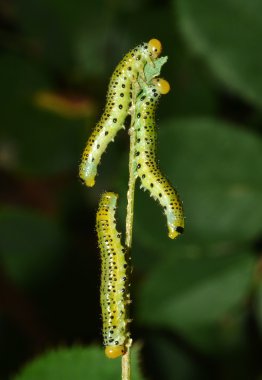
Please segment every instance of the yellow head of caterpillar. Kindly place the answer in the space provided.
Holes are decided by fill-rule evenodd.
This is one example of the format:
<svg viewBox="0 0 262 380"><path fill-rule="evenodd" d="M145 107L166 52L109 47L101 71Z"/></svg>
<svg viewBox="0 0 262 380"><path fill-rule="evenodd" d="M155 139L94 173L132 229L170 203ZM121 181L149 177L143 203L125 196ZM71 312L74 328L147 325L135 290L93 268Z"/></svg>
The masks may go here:
<svg viewBox="0 0 262 380"><path fill-rule="evenodd" d="M162 46L161 42L157 39L151 39L148 43L149 49L150 49L152 53L152 57L155 59L156 58L160 55L162 50Z"/></svg>
<svg viewBox="0 0 262 380"><path fill-rule="evenodd" d="M113 359L114 359L122 355L124 355L125 351L125 347L121 345L119 346L106 346L105 349L105 354L108 358Z"/></svg>
<svg viewBox="0 0 262 380"><path fill-rule="evenodd" d="M167 94L170 90L170 86L169 82L161 78L156 78L152 80L152 82L158 89L159 93L163 95Z"/></svg>

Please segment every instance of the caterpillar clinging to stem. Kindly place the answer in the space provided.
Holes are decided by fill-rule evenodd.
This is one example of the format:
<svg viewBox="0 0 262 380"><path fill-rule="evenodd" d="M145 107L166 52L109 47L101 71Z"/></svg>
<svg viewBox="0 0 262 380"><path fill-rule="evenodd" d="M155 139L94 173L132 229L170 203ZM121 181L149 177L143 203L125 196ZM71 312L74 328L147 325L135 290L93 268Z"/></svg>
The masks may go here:
<svg viewBox="0 0 262 380"><path fill-rule="evenodd" d="M168 82L163 79L157 78L152 80L152 85L144 86L143 90L136 102L136 114L135 127L136 138L135 155L137 175L141 181L141 185L150 192L150 195L157 199L163 208L167 218L167 223L169 232L169 236L172 240L184 231L184 220L182 203L177 192L168 180L164 177L159 168L156 156L156 129L155 114L158 101L161 95L169 92L170 86Z"/></svg>
<svg viewBox="0 0 262 380"><path fill-rule="evenodd" d="M130 366L129 357L132 341L129 331L128 306L130 302L130 260L129 251L131 247L132 235L135 182L139 176L143 188L148 190L151 196L158 200L163 209L167 219L168 235L172 240L184 231L184 220L182 203L176 190L164 176L159 168L156 155L156 130L155 113L160 96L169 92L170 87L168 82L160 78L152 79L159 75L161 67L166 57L157 59L161 51L161 43L155 39L151 39L148 43L144 43L131 50L118 65L111 78L108 91L105 110L100 120L95 127L88 141L82 156L79 172L80 177L87 186L92 187L95 183L97 168L102 155L119 130L123 127L127 115L131 114L130 141L128 200L126 223L126 247L121 244L121 234L116 230L115 213L118 195L112 192L107 192L102 195L96 217L96 226L102 265L100 299L102 312L103 326L103 340L106 356L110 358L116 358L122 355L122 367L123 379L130 379L129 370Z"/></svg>
<svg viewBox="0 0 262 380"><path fill-rule="evenodd" d="M142 78L144 74L143 70L146 63L153 63L160 53L162 49L160 41L156 39L152 39L147 43L142 43L125 55L116 68L110 80L107 96L107 100L104 112L101 118L97 124L88 140L83 153L79 169L79 175L81 179L86 185L90 187L94 186L97 172L97 165L99 164L101 157L108 145L115 137L118 131L124 127L124 122L131 106L132 85L137 79L139 74Z"/></svg>
<svg viewBox="0 0 262 380"><path fill-rule="evenodd" d="M128 262L129 258L126 249L122 246L119 233L117 232L115 224L115 213L118 195L112 192L107 192L102 195L96 217L96 227L102 263L101 278L100 299L102 311L103 327L103 339L105 347L105 353L108 358L115 358L124 354L126 350L125 346L129 337L127 311L130 300L129 285L129 276L130 266Z"/></svg>

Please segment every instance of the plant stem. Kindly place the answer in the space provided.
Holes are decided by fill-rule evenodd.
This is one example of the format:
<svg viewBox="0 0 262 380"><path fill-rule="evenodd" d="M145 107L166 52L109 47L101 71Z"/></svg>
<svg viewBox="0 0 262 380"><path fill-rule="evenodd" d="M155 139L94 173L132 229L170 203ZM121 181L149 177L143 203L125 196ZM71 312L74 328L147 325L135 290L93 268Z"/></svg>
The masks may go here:
<svg viewBox="0 0 262 380"><path fill-rule="evenodd" d="M127 204L126 227L126 236L125 243L126 247L130 250L131 249L132 241L133 220L134 212L134 201L135 183L136 179L135 174L135 164L134 160L135 152L135 135L133 127L133 114L131 117L131 127L129 131L130 137L130 142L129 165L129 179L127 197Z"/></svg>
<svg viewBox="0 0 262 380"><path fill-rule="evenodd" d="M130 362L131 364L130 357L130 350L132 342L132 338L131 340L130 338L127 347L127 351L122 357L122 380L129 380L131 379Z"/></svg>
<svg viewBox="0 0 262 380"><path fill-rule="evenodd" d="M135 107L133 106L131 110L131 126L129 130L130 140L129 165L129 177L127 197L127 203L126 226L126 233L125 244L130 253L132 242L133 223L134 211L134 198L136 177L135 174L135 159L134 161L135 153L135 132L134 128L135 116ZM131 380L130 361L130 351L132 343L132 339L130 338L127 344L127 352L122 357L122 380ZM137 92L136 85L132 95L133 99L136 99Z"/></svg>

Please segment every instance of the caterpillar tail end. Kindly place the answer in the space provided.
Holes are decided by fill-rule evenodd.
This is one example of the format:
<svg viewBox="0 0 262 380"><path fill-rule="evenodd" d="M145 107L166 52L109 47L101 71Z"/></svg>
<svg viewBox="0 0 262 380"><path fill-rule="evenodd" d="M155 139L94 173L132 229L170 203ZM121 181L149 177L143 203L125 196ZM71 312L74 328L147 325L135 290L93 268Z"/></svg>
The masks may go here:
<svg viewBox="0 0 262 380"><path fill-rule="evenodd" d="M84 177L80 175L80 179L82 183L88 187L93 187L95 185L95 181L94 177Z"/></svg>
<svg viewBox="0 0 262 380"><path fill-rule="evenodd" d="M89 187L93 187L95 185L95 181L94 178L88 178L84 180L85 185Z"/></svg>
<svg viewBox="0 0 262 380"><path fill-rule="evenodd" d="M176 238L184 232L184 227L180 226L173 228L169 227L169 232L168 234L169 238L174 239Z"/></svg>
<svg viewBox="0 0 262 380"><path fill-rule="evenodd" d="M82 183L88 187L93 187L95 184L95 176L94 171L88 170L88 173L85 167L83 169L82 165L80 165L79 172L79 176Z"/></svg>
<svg viewBox="0 0 262 380"><path fill-rule="evenodd" d="M114 359L119 357L120 356L124 355L126 351L124 346L122 345L118 346L106 346L105 349L105 355L110 359Z"/></svg>

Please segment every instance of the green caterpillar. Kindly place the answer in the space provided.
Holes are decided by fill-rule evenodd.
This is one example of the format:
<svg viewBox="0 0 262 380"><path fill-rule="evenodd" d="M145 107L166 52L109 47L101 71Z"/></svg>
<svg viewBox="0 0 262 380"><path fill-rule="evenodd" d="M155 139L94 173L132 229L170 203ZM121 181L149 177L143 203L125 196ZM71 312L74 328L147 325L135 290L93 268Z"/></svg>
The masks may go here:
<svg viewBox="0 0 262 380"><path fill-rule="evenodd" d="M110 80L105 110L101 118L97 124L88 140L82 156L79 171L79 175L81 179L86 185L90 187L94 186L97 172L97 166L99 163L102 155L111 141L113 141L118 131L124 127L124 122L127 115L132 104L132 84L137 78L139 73L143 77L143 70L146 63L154 61L159 55L162 49L160 41L156 39L152 39L147 43L142 43L125 55L121 62L117 66Z"/></svg>
<svg viewBox="0 0 262 380"><path fill-rule="evenodd" d="M118 195L112 192L107 192L102 195L96 217L96 227L102 262L101 284L100 293L100 299L102 311L103 327L103 339L105 347L105 353L108 358L115 358L123 354L127 351L125 346L129 338L127 312L127 308L130 301L129 284L128 263L127 250L121 245L120 235L117 231L115 225L115 213Z"/></svg>
<svg viewBox="0 0 262 380"><path fill-rule="evenodd" d="M162 79L157 78L152 80L152 85L145 86L136 103L136 119L135 123L136 143L136 148L135 155L137 175L141 181L141 186L149 191L151 196L158 200L163 208L167 218L167 223L169 232L169 236L172 240L184 231L184 220L182 203L177 192L167 179L162 174L158 166L156 156L156 131L155 112L160 96L169 92L170 86L168 82Z"/></svg>

